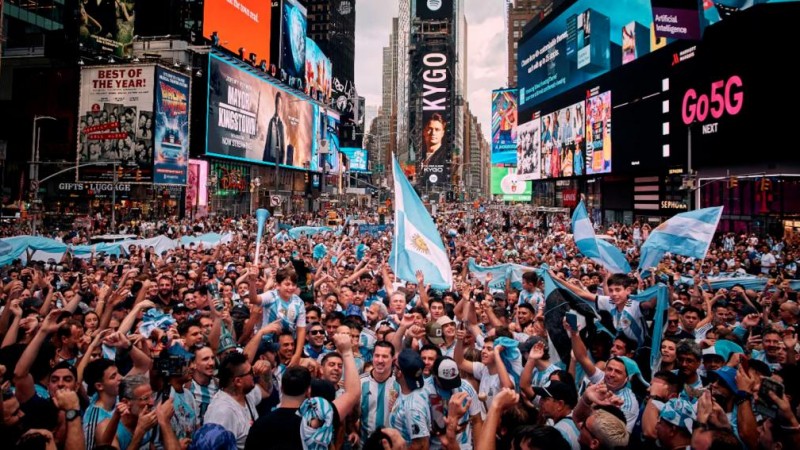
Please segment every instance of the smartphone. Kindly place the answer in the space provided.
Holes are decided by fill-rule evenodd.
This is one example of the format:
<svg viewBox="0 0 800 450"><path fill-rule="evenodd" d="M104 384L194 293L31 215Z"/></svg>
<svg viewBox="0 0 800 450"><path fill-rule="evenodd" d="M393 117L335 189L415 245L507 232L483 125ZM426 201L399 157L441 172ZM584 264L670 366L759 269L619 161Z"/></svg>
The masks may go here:
<svg viewBox="0 0 800 450"><path fill-rule="evenodd" d="M770 391L775 393L777 397L782 397L784 394L784 385L770 378L763 378L759 390L757 399L755 403L754 410L755 413L773 419L777 418L778 407L772 400L768 394Z"/></svg>
<svg viewBox="0 0 800 450"><path fill-rule="evenodd" d="M567 323L571 327L573 331L578 331L578 319L577 314L576 314L572 312L567 312L565 315Z"/></svg>

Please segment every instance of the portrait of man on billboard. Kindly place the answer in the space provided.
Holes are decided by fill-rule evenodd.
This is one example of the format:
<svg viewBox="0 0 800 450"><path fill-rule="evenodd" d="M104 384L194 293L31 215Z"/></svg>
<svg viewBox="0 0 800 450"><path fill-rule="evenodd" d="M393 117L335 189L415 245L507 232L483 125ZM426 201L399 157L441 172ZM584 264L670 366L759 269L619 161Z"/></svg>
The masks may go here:
<svg viewBox="0 0 800 450"><path fill-rule="evenodd" d="M446 123L442 115L438 113L434 113L427 121L423 130L423 140L425 151L421 159L423 167L432 166L444 166L447 161L447 149L444 144L446 133Z"/></svg>
<svg viewBox="0 0 800 450"><path fill-rule="evenodd" d="M283 102L281 92L276 92L275 99L275 109L274 114L268 125L266 141L263 154L263 161L281 164L286 164L286 160L285 133L284 124L281 117L283 113Z"/></svg>

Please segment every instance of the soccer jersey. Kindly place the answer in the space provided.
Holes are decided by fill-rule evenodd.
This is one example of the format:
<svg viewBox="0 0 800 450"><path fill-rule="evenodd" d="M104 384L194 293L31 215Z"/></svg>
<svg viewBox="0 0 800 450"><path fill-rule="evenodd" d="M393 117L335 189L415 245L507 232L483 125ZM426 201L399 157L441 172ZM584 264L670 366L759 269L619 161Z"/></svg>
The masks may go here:
<svg viewBox="0 0 800 450"><path fill-rule="evenodd" d="M202 425L205 415L205 414L212 399L219 389L215 379L211 378L209 385L202 385L193 380L192 381L189 390L192 394L194 396L195 402L198 408L198 416L200 420L200 424Z"/></svg>
<svg viewBox="0 0 800 450"><path fill-rule="evenodd" d="M439 437L446 433L446 420L450 398L455 394L461 392L466 392L471 402L469 410L459 421L458 432L456 438L461 450L470 450L473 448L472 433L470 418L481 413L480 402L476 391L469 382L461 379L461 386L450 391L437 388L433 377L429 377L425 382L424 389L428 395L429 404L431 412L431 441L430 446L431 450L440 449L442 446Z"/></svg>
<svg viewBox="0 0 800 450"><path fill-rule="evenodd" d="M390 427L399 431L406 442L410 444L415 439L430 437L431 417L428 401L428 396L424 389L418 389L408 394L400 394L397 399L391 410L390 417Z"/></svg>
<svg viewBox="0 0 800 450"><path fill-rule="evenodd" d="M279 296L277 290L273 290L268 292L260 294L259 298L262 304L264 310L262 322L262 328L277 320L280 320L284 329L290 329L296 338L297 329L306 327L306 314L304 302L297 295L293 295L290 300L286 301Z"/></svg>
<svg viewBox="0 0 800 450"><path fill-rule="evenodd" d="M546 386L549 382L550 375L554 372L559 371L559 366L555 364L551 364L545 369L540 371L538 368L534 368L532 374L531 387L539 387Z"/></svg>
<svg viewBox="0 0 800 450"><path fill-rule="evenodd" d="M597 300L598 309L608 311L612 317L614 326L617 331L622 333L627 337L636 341L641 345L644 342L645 328L643 327L644 319L640 309L640 303L628 300L621 312L611 301L610 296L598 295Z"/></svg>
<svg viewBox="0 0 800 450"><path fill-rule="evenodd" d="M580 445L578 441L580 431L578 427L575 423L571 414L568 416L563 418L553 425L570 445L573 450L580 450Z"/></svg>
<svg viewBox="0 0 800 450"><path fill-rule="evenodd" d="M97 426L103 421L112 417L114 410L113 408L109 411L96 404L97 397L96 393L92 398L92 402L84 414L83 419L83 430L85 438L86 448L88 450L93 450L95 443L95 437Z"/></svg>
<svg viewBox="0 0 800 450"><path fill-rule="evenodd" d="M377 427L385 427L389 425L389 419L393 404L397 398L400 388L393 375L382 383L375 380L370 372L361 376L361 434L364 442L374 432Z"/></svg>

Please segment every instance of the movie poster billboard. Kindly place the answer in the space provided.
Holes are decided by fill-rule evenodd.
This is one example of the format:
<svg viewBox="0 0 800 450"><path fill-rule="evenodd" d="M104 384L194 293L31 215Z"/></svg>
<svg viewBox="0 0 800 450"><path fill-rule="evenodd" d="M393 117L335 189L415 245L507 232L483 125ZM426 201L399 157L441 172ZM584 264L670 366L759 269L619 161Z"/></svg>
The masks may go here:
<svg viewBox="0 0 800 450"><path fill-rule="evenodd" d="M311 155L315 148L316 124L314 109L308 101L280 89L269 82L233 65L213 53L209 59L209 77L206 151L209 155L272 165L277 164L307 170L311 162Z"/></svg>
<svg viewBox="0 0 800 450"><path fill-rule="evenodd" d="M330 60L322 51L313 39L306 38L306 46L305 77L306 83L305 90L307 94L311 94L311 88L323 93L326 98L330 98L332 93L332 65Z"/></svg>
<svg viewBox="0 0 800 450"><path fill-rule="evenodd" d="M517 173L519 180L537 180L542 178L541 168L542 169L541 139L540 128L541 121L538 114L531 120L518 126Z"/></svg>
<svg viewBox="0 0 800 450"><path fill-rule="evenodd" d="M491 194L501 196L502 201L530 201L532 197L532 182L519 179L516 167L492 166L491 171Z"/></svg>
<svg viewBox="0 0 800 450"><path fill-rule="evenodd" d="M81 164L105 161L118 161L118 182L133 183L152 183L154 128L153 116L155 65L123 66L86 67L81 70L77 164L77 180L85 182L113 180L113 164L80 167Z"/></svg>
<svg viewBox="0 0 800 450"><path fill-rule="evenodd" d="M361 148L344 147L340 150L346 155L350 162L350 172L368 172L368 150Z"/></svg>
<svg viewBox="0 0 800 450"><path fill-rule="evenodd" d="M203 217L207 215L208 197L208 188L207 184L208 176L208 162L204 160L189 159L188 163L185 206L186 204L186 213L187 217L194 210L194 217Z"/></svg>
<svg viewBox="0 0 800 450"><path fill-rule="evenodd" d="M134 12L136 2L132 0L90 0L79 2L78 36L84 51L99 52L106 52L121 57L127 57L132 55L133 46L135 17Z"/></svg>
<svg viewBox="0 0 800 450"><path fill-rule="evenodd" d="M190 77L158 67L156 71L156 86L155 121L153 179L154 184L174 184L181 185L187 183L187 166L189 155L189 109Z"/></svg>
<svg viewBox="0 0 800 450"><path fill-rule="evenodd" d="M583 149L585 140L584 133L585 116L584 111L584 102L582 101L543 116L541 128L542 168L542 178L556 178L578 176L583 175L584 167Z"/></svg>
<svg viewBox="0 0 800 450"><path fill-rule="evenodd" d="M416 13L417 17L423 20L445 20L451 18L453 15L453 0L416 0Z"/></svg>
<svg viewBox="0 0 800 450"><path fill-rule="evenodd" d="M269 65L270 59L271 17L272 11L270 2L259 0L205 0L203 13L203 36L210 40L214 39L212 35L216 32L216 36L219 40L219 46L237 54L240 48L245 48L245 58L249 58L249 53L255 53L257 61L265 60Z"/></svg>
<svg viewBox="0 0 800 450"><path fill-rule="evenodd" d="M515 89L510 90L496 90L492 92L492 165L517 165L517 139L518 135L517 124L517 93Z"/></svg>
<svg viewBox="0 0 800 450"><path fill-rule="evenodd" d="M586 174L589 175L610 173L612 157L611 138L611 116L612 108L610 90L589 97L586 102Z"/></svg>
<svg viewBox="0 0 800 450"><path fill-rule="evenodd" d="M423 48L417 61L421 66L419 71L424 89L421 94L422 112L422 122L419 128L422 134L418 139L419 144L417 153L418 175L417 184L428 189L438 186L444 186L449 185L452 148L453 124L448 122L449 112L452 108L451 101L451 62L447 54L437 49Z"/></svg>
<svg viewBox="0 0 800 450"><path fill-rule="evenodd" d="M306 41L307 27L306 8L297 0L283 0L283 11L281 33L281 59L280 64L282 69L285 70L289 77L293 77L305 80Z"/></svg>

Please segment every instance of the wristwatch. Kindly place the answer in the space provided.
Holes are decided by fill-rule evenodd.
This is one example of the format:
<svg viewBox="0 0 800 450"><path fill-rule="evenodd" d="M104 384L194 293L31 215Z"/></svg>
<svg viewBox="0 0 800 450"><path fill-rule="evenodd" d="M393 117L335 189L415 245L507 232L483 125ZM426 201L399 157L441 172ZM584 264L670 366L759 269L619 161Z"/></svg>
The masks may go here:
<svg viewBox="0 0 800 450"><path fill-rule="evenodd" d="M72 421L80 417L80 410L74 409L76 410L66 410L65 415L66 421Z"/></svg>

